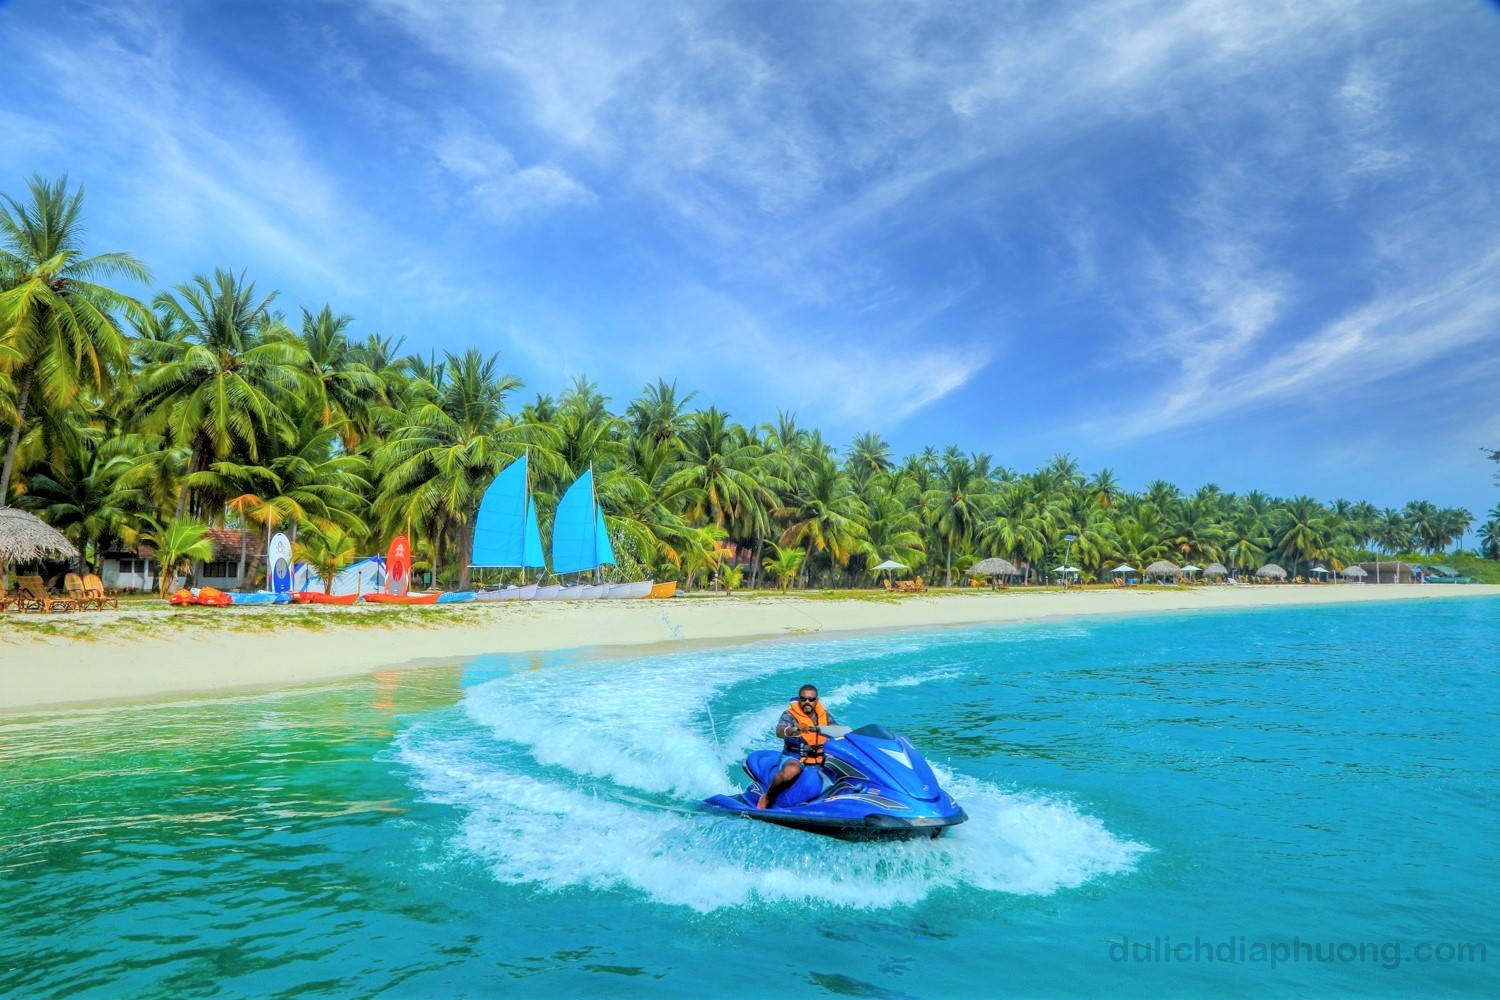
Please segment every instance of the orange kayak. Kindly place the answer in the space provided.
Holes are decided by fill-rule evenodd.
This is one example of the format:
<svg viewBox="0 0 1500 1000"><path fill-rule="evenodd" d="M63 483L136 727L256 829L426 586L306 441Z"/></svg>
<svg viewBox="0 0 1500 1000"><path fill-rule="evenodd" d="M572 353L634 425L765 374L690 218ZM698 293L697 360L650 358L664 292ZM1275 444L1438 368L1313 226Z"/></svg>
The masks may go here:
<svg viewBox="0 0 1500 1000"><path fill-rule="evenodd" d="M372 603L406 605L431 605L437 602L441 594L437 592L422 594L393 595L381 593L367 593L363 595L363 600Z"/></svg>
<svg viewBox="0 0 1500 1000"><path fill-rule="evenodd" d="M664 582L653 586L649 594L650 599L672 598L675 594L677 589L677 581Z"/></svg>
<svg viewBox="0 0 1500 1000"><path fill-rule="evenodd" d="M301 604L322 604L344 606L352 606L358 598L358 594L336 595L331 595L320 592L298 592L292 595L295 602Z"/></svg>

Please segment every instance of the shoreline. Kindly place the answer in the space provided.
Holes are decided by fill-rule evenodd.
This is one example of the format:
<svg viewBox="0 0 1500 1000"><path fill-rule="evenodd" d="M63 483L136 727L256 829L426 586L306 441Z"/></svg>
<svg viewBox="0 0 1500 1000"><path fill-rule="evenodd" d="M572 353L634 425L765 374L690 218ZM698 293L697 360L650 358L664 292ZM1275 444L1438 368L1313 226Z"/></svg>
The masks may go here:
<svg viewBox="0 0 1500 1000"><path fill-rule="evenodd" d="M6 615L0 627L0 717L79 707L125 707L169 697L245 694L249 689L295 687L367 675L375 671L440 665L488 654L661 647L666 652L701 643L731 644L832 633L1016 623L1045 619L1237 609L1303 607L1388 601L1469 599L1500 596L1500 586L1246 585L1139 590L963 592L893 597L876 592L833 597L779 596L697 597L657 601L503 603L403 609L250 608L186 612L154 607L46 618Z"/></svg>

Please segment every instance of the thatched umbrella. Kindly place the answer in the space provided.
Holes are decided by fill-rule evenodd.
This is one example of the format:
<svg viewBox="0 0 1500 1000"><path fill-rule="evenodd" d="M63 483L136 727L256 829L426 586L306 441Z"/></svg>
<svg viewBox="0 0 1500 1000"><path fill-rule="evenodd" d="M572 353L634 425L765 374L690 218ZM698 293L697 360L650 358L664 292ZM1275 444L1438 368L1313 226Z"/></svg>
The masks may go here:
<svg viewBox="0 0 1500 1000"><path fill-rule="evenodd" d="M1369 575L1364 569L1357 565L1355 566L1349 566L1340 572L1346 579L1362 579Z"/></svg>
<svg viewBox="0 0 1500 1000"><path fill-rule="evenodd" d="M1221 577L1228 576L1228 572L1227 568L1218 562L1214 562L1204 569L1204 576L1219 576Z"/></svg>
<svg viewBox="0 0 1500 1000"><path fill-rule="evenodd" d="M972 576L1014 576L1019 575L1019 569L1009 561L998 557L989 557L975 564L967 573Z"/></svg>
<svg viewBox="0 0 1500 1000"><path fill-rule="evenodd" d="M1165 560L1158 560L1145 568L1144 573L1149 577L1174 578L1179 576L1181 570L1174 564Z"/></svg>
<svg viewBox="0 0 1500 1000"><path fill-rule="evenodd" d="M1262 578L1283 579L1287 578L1287 573L1283 568L1276 564L1272 563L1263 566L1257 570L1255 575Z"/></svg>
<svg viewBox="0 0 1500 1000"><path fill-rule="evenodd" d="M49 556L73 559L78 559L78 551L62 534L33 515L10 507L0 507L0 581L10 565L33 562Z"/></svg>

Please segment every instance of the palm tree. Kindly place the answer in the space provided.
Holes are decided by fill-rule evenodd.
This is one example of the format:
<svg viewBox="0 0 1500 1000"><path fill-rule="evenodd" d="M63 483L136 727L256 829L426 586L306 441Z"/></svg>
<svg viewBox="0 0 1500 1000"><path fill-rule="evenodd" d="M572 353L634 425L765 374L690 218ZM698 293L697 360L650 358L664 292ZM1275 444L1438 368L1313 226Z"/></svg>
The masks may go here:
<svg viewBox="0 0 1500 1000"><path fill-rule="evenodd" d="M160 596L165 597L172 581L178 572L184 570L193 563L213 558L214 550L212 541L208 536L208 526L195 518L186 517L171 520L147 533L145 537L154 547L160 574Z"/></svg>
<svg viewBox="0 0 1500 1000"><path fill-rule="evenodd" d="M1273 543L1280 554L1292 563L1291 570L1295 576L1301 564L1317 559L1330 560L1333 555L1333 531L1327 510L1313 498L1300 496L1286 503L1273 519Z"/></svg>
<svg viewBox="0 0 1500 1000"><path fill-rule="evenodd" d="M381 485L376 503L388 529L396 530L408 524L422 527L435 543L440 540L456 546L460 590L469 588L474 519L482 495L502 468L525 452L528 444L543 440L532 426L512 420L506 409L506 396L522 386L520 379L500 371L498 354L485 358L472 348L462 356L446 355L445 374L438 401L417 405L408 424L395 430L375 452L375 469Z"/></svg>
<svg viewBox="0 0 1500 1000"><path fill-rule="evenodd" d="M1393 509L1387 508L1379 511L1373 534L1376 543L1392 556L1409 548L1412 542L1412 533L1401 513ZM1376 584L1380 583L1380 564L1377 560ZM1399 583L1399 565L1392 583Z"/></svg>
<svg viewBox="0 0 1500 1000"><path fill-rule="evenodd" d="M1410 502L1403 509L1403 517L1410 530L1412 541L1429 555L1435 553L1443 547L1440 536L1439 509L1429 501L1418 500Z"/></svg>
<svg viewBox="0 0 1500 1000"><path fill-rule="evenodd" d="M1484 558L1491 559L1500 559L1500 505L1497 505L1489 514L1485 523L1480 526L1478 532L1481 543L1481 553Z"/></svg>
<svg viewBox="0 0 1500 1000"><path fill-rule="evenodd" d="M299 557L316 569L324 585L324 594L330 593L335 575L345 566L351 563L358 553L356 538L335 523L320 527L312 526L303 535L298 544Z"/></svg>
<svg viewBox="0 0 1500 1000"><path fill-rule="evenodd" d="M627 409L626 416L631 423L636 435L649 437L661 444L674 440L680 435L686 425L687 404L699 394L694 390L679 398L676 380L669 384L664 379L658 378L655 384L644 387L641 397L633 401Z"/></svg>
<svg viewBox="0 0 1500 1000"><path fill-rule="evenodd" d="M134 463L129 440L117 437L98 442L88 441L30 479L27 493L19 499L18 506L32 511L68 537L78 550L80 565L98 564L106 541L117 538L128 543L137 539L145 517L143 491L132 486L129 475Z"/></svg>
<svg viewBox="0 0 1500 1000"><path fill-rule="evenodd" d="M727 528L739 521L758 500L769 502L771 498L754 474L761 452L759 446L751 443L741 434L734 434L726 414L713 407L692 415L682 436L682 458L679 469L666 484L669 490L683 489L690 498L689 517L705 518L721 528Z"/></svg>
<svg viewBox="0 0 1500 1000"><path fill-rule="evenodd" d="M1043 558L1047 546L1056 532L1059 511L1056 499L1048 500L1036 491L1028 481L1018 480L1006 485L995 498L980 538L981 546L1014 561L1027 563L1027 579L1029 583L1031 566Z"/></svg>
<svg viewBox="0 0 1500 1000"><path fill-rule="evenodd" d="M990 498L988 480L977 475L973 463L961 454L947 454L937 476L937 484L930 492L927 507L931 526L946 549L945 586L951 586L953 554L954 550L969 544L985 517L985 508Z"/></svg>
<svg viewBox="0 0 1500 1000"><path fill-rule="evenodd" d="M287 433L285 414L295 408L307 352L268 310L276 292L257 300L253 284L220 268L211 279L202 274L157 298L155 306L181 326L183 335L167 342L143 342L139 347L147 363L138 382L138 404L148 427L164 427L175 442L189 450L188 476L205 470L211 462L227 460L239 451L255 462L269 443ZM177 503L178 517L185 508L192 488L184 486Z"/></svg>
<svg viewBox="0 0 1500 1000"><path fill-rule="evenodd" d="M764 567L767 573L777 581L783 594L786 592L791 582L797 575L804 563L807 553L804 549L793 547L783 548L772 543L768 543L776 553L775 557L765 562Z"/></svg>
<svg viewBox="0 0 1500 1000"><path fill-rule="evenodd" d="M920 567L925 557L920 514L911 502L915 493L915 486L889 474L882 474L871 478L875 485L866 501L868 542L867 554L878 561L882 558L894 559L911 569Z"/></svg>
<svg viewBox="0 0 1500 1000"><path fill-rule="evenodd" d="M1096 473L1088 482L1086 487L1100 509L1108 510L1116 504L1121 492L1118 482L1113 470L1105 468Z"/></svg>
<svg viewBox="0 0 1500 1000"><path fill-rule="evenodd" d="M320 406L318 416L321 423L336 427L345 447L352 450L370 430L372 413L383 401L385 383L362 362L366 349L351 344L346 332L354 317L346 315L334 316L326 303L317 315L302 309L303 320L301 338L305 351L304 370L315 389Z"/></svg>
<svg viewBox="0 0 1500 1000"><path fill-rule="evenodd" d="M876 474L888 472L894 467L889 444L877 433L870 432L857 435L851 443L847 453L847 467L856 483L863 484Z"/></svg>
<svg viewBox="0 0 1500 1000"><path fill-rule="evenodd" d="M789 500L789 506L780 513L789 522L781 537L781 546L794 545L805 547L811 552L825 552L834 565L845 566L853 554L867 542L865 507L853 490L847 474L828 455L820 455L805 462ZM804 581L808 569L804 563Z"/></svg>
<svg viewBox="0 0 1500 1000"><path fill-rule="evenodd" d="M135 299L96 283L96 279L120 277L144 283L151 279L148 270L131 255L117 252L85 257L82 250L83 230L81 221L82 189L68 193L66 176L51 185L36 175L28 183L31 200L27 206L6 196L0 210L0 374L15 383L15 397L7 408L11 427L0 472L0 506L8 496L19 440L36 392L43 406L59 414L69 409L82 392L105 395L129 362L129 342L114 316L119 312L141 319L146 311Z"/></svg>

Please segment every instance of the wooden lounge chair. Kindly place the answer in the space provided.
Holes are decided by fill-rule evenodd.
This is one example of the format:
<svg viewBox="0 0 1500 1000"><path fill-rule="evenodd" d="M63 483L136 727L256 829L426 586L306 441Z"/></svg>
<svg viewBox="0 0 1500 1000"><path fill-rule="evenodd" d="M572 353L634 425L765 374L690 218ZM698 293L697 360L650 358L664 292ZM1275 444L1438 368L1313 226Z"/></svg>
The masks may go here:
<svg viewBox="0 0 1500 1000"><path fill-rule="evenodd" d="M883 579L884 587L887 592L894 592L895 590L892 585L890 580L888 577Z"/></svg>
<svg viewBox="0 0 1500 1000"><path fill-rule="evenodd" d="M40 576L17 577L17 584L22 596L21 610L45 613L74 611L77 605L75 601L54 596L48 591Z"/></svg>
<svg viewBox="0 0 1500 1000"><path fill-rule="evenodd" d="M119 610L119 591L106 591L101 579L97 574L90 573L85 575L83 579L84 594L90 599L96 602L98 609L102 611L106 605L115 610Z"/></svg>
<svg viewBox="0 0 1500 1000"><path fill-rule="evenodd" d="M18 595L11 595L7 593L4 576L0 574L0 613L11 611L18 611L21 599Z"/></svg>
<svg viewBox="0 0 1500 1000"><path fill-rule="evenodd" d="M64 579L64 589L68 600L72 601L77 610L87 610L96 603L85 591L82 577L76 573L68 573Z"/></svg>

